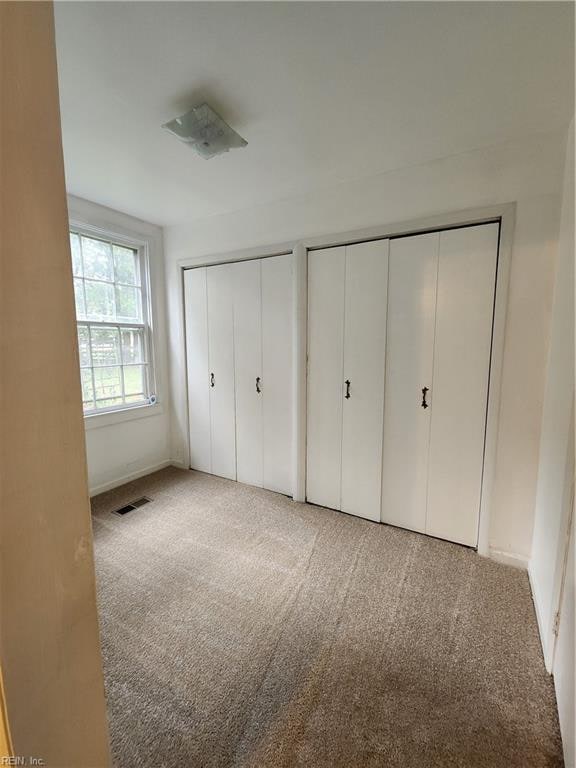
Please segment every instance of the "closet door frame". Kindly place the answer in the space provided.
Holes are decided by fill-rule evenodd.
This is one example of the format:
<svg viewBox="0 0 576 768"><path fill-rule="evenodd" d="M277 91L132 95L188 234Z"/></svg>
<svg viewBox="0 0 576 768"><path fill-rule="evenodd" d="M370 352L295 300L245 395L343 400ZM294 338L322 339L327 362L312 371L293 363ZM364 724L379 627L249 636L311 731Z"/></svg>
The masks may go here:
<svg viewBox="0 0 576 768"><path fill-rule="evenodd" d="M231 265L232 272L234 368L236 451L236 479L240 482L263 488L264 467L263 456L263 399L261 388L263 373L261 267L259 259L246 262L236 262Z"/></svg>
<svg viewBox="0 0 576 768"><path fill-rule="evenodd" d="M249 259L262 258L292 253L294 257L293 287L293 497L295 501L305 502L306 470L306 416L307 302L307 251L393 237L495 222L500 222L500 233L495 296L483 473L477 549L480 555L490 556L489 533L493 496L507 304L510 267L517 203L511 202L498 205L466 209L436 216L405 220L382 225L307 238L296 238L289 241L207 255L200 254L179 260L168 274L168 282L176 281L180 303L172 319L175 331L178 335L178 349L180 353L172 363L172 373L175 420L178 426L176 440L176 465L189 468L190 448L188 430L182 426L188 423L185 338L184 273L186 269Z"/></svg>

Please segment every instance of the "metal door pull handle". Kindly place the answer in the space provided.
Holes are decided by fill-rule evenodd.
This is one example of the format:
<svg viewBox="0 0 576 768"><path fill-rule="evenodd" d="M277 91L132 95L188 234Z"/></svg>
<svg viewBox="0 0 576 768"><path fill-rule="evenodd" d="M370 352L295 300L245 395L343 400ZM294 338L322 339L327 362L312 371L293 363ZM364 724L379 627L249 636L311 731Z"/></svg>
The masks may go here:
<svg viewBox="0 0 576 768"><path fill-rule="evenodd" d="M350 399L350 384L351 384L350 380L346 380L345 382L346 386L346 392L345 397L346 399Z"/></svg>
<svg viewBox="0 0 576 768"><path fill-rule="evenodd" d="M214 373L211 373L210 376L210 386L213 387L215 386L215 380Z"/></svg>
<svg viewBox="0 0 576 768"><path fill-rule="evenodd" d="M424 408L430 407L426 401L426 396L429 390L429 388L425 387L421 389L422 393L422 400L421 407Z"/></svg>
<svg viewBox="0 0 576 768"><path fill-rule="evenodd" d="M260 383L261 379L260 377L256 377L256 391L257 393L261 393Z"/></svg>

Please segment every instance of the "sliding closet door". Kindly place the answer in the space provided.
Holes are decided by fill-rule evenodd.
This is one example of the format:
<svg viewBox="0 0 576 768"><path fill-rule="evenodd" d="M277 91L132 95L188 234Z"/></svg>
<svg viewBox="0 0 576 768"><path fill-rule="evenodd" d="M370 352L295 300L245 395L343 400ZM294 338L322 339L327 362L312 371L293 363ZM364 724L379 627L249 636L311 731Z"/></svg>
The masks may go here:
<svg viewBox="0 0 576 768"><path fill-rule="evenodd" d="M262 371L263 409L263 483L265 488L292 496L292 403L293 397L292 378L293 262L292 254L262 259L261 265L262 323L262 353L263 367Z"/></svg>
<svg viewBox="0 0 576 768"><path fill-rule="evenodd" d="M233 300L231 264L207 267L207 309L208 317L209 381L211 428L211 473L236 480L235 409L234 382Z"/></svg>
<svg viewBox="0 0 576 768"><path fill-rule="evenodd" d="M382 495L382 521L421 532L426 530L426 507L430 421L430 404L433 400L432 393L433 357L439 234L433 233L390 240L387 330ZM425 404L429 407L422 407L425 387Z"/></svg>
<svg viewBox="0 0 576 768"><path fill-rule="evenodd" d="M211 472L211 454L208 349L207 288L207 268L185 270L184 277L185 301L185 318L187 361L189 425L190 445L190 467L204 472Z"/></svg>
<svg viewBox="0 0 576 768"><path fill-rule="evenodd" d="M345 246L309 252L308 258L308 375L307 470L306 493L308 502L340 509L341 491L342 411L344 396L343 371L344 319L344 302L346 251Z"/></svg>
<svg viewBox="0 0 576 768"><path fill-rule="evenodd" d="M380 521L381 507L383 411L384 405L384 380L386 333L386 308L389 240L346 246L344 361L342 384L344 389L342 443L341 510L376 521Z"/></svg>
<svg viewBox="0 0 576 768"><path fill-rule="evenodd" d="M498 223L441 232L440 243L434 359L434 391L431 428L428 492L427 533L476 547L481 489L490 358L495 281L499 230Z"/></svg>
<svg viewBox="0 0 576 768"><path fill-rule="evenodd" d="M236 422L236 468L238 481L260 487L263 485L262 404L262 330L261 305L261 263L258 259L231 264L233 288L234 312L234 355Z"/></svg>

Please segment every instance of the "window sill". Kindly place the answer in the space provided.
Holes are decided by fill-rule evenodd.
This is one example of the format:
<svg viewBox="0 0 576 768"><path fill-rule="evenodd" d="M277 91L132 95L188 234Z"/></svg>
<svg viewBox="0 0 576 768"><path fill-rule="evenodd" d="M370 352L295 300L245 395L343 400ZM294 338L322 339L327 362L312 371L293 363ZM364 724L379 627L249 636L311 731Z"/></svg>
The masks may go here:
<svg viewBox="0 0 576 768"><path fill-rule="evenodd" d="M84 416L84 420L85 430L89 430L113 425L138 419L161 415L164 411L161 404L156 403L154 404L145 404L107 412L92 414Z"/></svg>

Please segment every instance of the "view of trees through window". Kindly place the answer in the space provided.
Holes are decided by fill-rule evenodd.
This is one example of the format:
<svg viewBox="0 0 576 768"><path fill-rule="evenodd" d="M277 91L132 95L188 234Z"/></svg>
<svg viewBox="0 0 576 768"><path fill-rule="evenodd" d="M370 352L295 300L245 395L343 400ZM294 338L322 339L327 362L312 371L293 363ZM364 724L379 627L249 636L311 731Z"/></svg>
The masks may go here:
<svg viewBox="0 0 576 768"><path fill-rule="evenodd" d="M73 269L84 413L101 411L149 401L149 367L140 254L137 250L71 231L70 235Z"/></svg>

